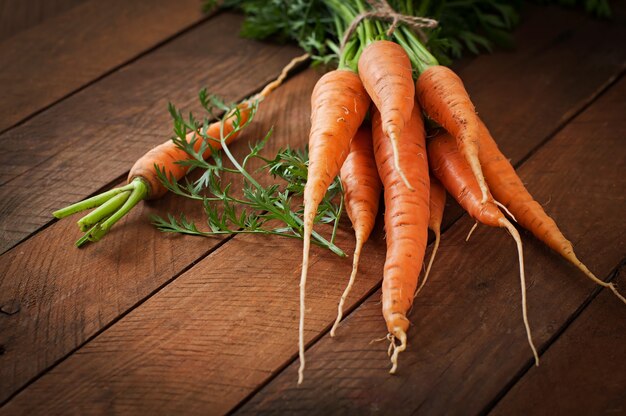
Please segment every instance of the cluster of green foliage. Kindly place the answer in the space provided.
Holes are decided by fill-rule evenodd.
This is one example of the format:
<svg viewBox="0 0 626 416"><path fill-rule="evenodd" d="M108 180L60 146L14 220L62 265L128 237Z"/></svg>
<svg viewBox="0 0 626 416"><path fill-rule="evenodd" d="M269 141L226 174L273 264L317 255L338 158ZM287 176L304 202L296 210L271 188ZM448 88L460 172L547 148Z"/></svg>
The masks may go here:
<svg viewBox="0 0 626 416"><path fill-rule="evenodd" d="M439 27L425 31L428 38L427 47L440 63L447 64L460 57L466 50L476 55L482 51L491 51L494 45L505 46L512 45L511 33L519 20L519 14L524 2L520 0L388 0L391 7L404 14L433 18L439 22ZM246 17L241 29L242 36L257 39L271 39L280 42L295 42L314 57L315 62L334 62L338 59L334 45L339 44L339 36L333 14L327 0L227 0L220 3L219 7L234 8L242 11ZM582 6L589 12L600 17L610 16L610 8L608 0L534 0L534 4L556 4L566 6ZM205 7L209 9L215 7L217 2L214 0L206 2ZM357 3L353 0L345 3Z"/></svg>

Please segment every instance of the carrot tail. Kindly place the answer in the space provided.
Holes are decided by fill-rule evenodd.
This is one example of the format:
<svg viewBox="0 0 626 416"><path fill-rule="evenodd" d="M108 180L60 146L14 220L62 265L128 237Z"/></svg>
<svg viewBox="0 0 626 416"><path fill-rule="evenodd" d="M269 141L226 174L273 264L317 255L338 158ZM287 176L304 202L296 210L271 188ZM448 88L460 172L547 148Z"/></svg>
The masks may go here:
<svg viewBox="0 0 626 416"><path fill-rule="evenodd" d="M292 59L282 70L280 74L276 79L265 86L261 92L254 96L251 100L266 98L272 92L282 84L288 75L291 70L297 65L304 61L308 60L311 56L307 53L299 56Z"/></svg>
<svg viewBox="0 0 626 416"><path fill-rule="evenodd" d="M503 218L499 221L501 225L506 228L516 243L519 257L520 280L522 299L522 309L523 319L529 344L534 356L536 366L539 366L539 357L532 339L531 331L528 319L527 312L526 287L524 265L523 251L521 238L517 230L509 221Z"/></svg>
<svg viewBox="0 0 626 416"><path fill-rule="evenodd" d="M471 236L478 226L480 222L476 221L468 233L467 237L466 237L465 241L468 242Z"/></svg>
<svg viewBox="0 0 626 416"><path fill-rule="evenodd" d="M305 304L306 285L309 262L310 241L313 225L313 217L309 215L305 215L302 269L300 283L299 287L300 299L299 336L298 346L299 348L299 359L300 363L298 371L298 384L302 383L304 378L305 362L304 330Z"/></svg>
<svg viewBox="0 0 626 416"><path fill-rule="evenodd" d="M390 134L389 137L392 146L393 152L393 156L394 166L397 172L401 178L407 188L411 191L415 191L415 189L410 183L403 170L400 165L399 151L398 148L398 139L396 134Z"/></svg>
<svg viewBox="0 0 626 416"><path fill-rule="evenodd" d="M395 334L390 337L391 344L390 347L394 350L390 360L392 364L392 366L389 372L391 374L395 374L398 366L398 354L406 350L407 344L407 337L405 331L400 327L395 327L393 333ZM395 345L395 340L396 336L400 341L400 345Z"/></svg>
<svg viewBox="0 0 626 416"><path fill-rule="evenodd" d="M358 238L356 244L355 251L353 257L353 262L352 271L349 280L348 284L345 289L342 295L338 305L338 313L335 321L331 329L330 334L331 337L334 337L337 328L343 316L343 308L346 300L356 279L360 257L361 252L363 245L362 239Z"/></svg>
<svg viewBox="0 0 626 416"><path fill-rule="evenodd" d="M584 273L584 275L597 284L606 288L610 289L617 298L626 304L626 298L618 292L617 288L614 283L609 282L605 282L598 278L578 259L573 251L569 251L564 257L571 263Z"/></svg>
<svg viewBox="0 0 626 416"><path fill-rule="evenodd" d="M426 283L430 274L431 269L439 247L441 234L439 230L434 231L435 235L435 241L434 245L424 277L422 282L414 294L414 299L418 295Z"/></svg>

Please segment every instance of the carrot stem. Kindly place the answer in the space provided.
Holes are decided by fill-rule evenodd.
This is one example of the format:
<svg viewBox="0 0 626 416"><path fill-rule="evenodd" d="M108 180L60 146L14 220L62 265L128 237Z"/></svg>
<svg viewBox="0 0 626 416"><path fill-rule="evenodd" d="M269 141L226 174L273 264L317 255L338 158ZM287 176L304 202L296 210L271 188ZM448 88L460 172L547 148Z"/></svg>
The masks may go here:
<svg viewBox="0 0 626 416"><path fill-rule="evenodd" d="M111 198L96 209L90 213L81 218L78 222L79 229L83 232L85 232L99 222L110 216L122 206L126 201L131 193L131 191L125 191L118 194Z"/></svg>
<svg viewBox="0 0 626 416"><path fill-rule="evenodd" d="M79 212L100 206L101 205L113 197L119 194L134 189L134 184L128 184L119 188L115 188L95 196L68 206L53 212L53 216L58 219L64 218Z"/></svg>

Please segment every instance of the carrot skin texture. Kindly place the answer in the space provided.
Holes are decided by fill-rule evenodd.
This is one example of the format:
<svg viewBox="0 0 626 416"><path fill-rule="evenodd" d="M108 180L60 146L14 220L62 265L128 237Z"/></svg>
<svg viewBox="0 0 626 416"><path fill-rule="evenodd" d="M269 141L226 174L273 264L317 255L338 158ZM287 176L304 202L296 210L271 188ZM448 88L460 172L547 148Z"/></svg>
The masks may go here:
<svg viewBox="0 0 626 416"><path fill-rule="evenodd" d="M160 182L155 169L155 164L166 171L168 175L178 180L185 176L190 167L175 162L188 159L189 155L184 151L176 146L172 140L168 140L152 149L135 162L129 173L128 184L138 177L144 178L149 187L147 199L158 199L167 193L167 188ZM209 125L206 132L208 136L216 140L209 143L215 150L221 149L220 135L221 120ZM234 116L230 116L224 122L223 132L224 136L230 135L227 140L227 144L235 140L239 132L232 133L234 129L234 124L238 119ZM246 101L238 106L240 113L240 124L244 124L250 116L250 107ZM199 135L193 150L199 151L203 141ZM191 132L186 135L186 140L190 142L197 133ZM210 148L203 153L204 160L212 153Z"/></svg>
<svg viewBox="0 0 626 416"><path fill-rule="evenodd" d="M408 187L412 188L399 161L398 139L409 122L415 102L415 85L413 81L412 70L410 60L406 52L399 44L384 40L379 40L371 43L365 48L358 61L359 74L364 86L381 115L382 129L392 142L394 153L394 164Z"/></svg>
<svg viewBox="0 0 626 416"><path fill-rule="evenodd" d="M419 102L426 114L456 138L458 148L468 163L480 187L482 197L481 202L486 202L488 195L488 188L479 162L480 120L461 79L449 68L437 65L430 67L419 76L416 82L416 95Z"/></svg>
<svg viewBox="0 0 626 416"><path fill-rule="evenodd" d="M412 304L426 248L429 217L429 176L425 142L424 126L419 106L416 105L406 129L399 139L399 144L401 161L406 168L406 175L416 189L413 193L406 187L399 174L394 168L392 147L388 136L383 132L380 114L374 108L372 112L372 125L376 163L384 188L385 213L384 217L385 223L387 250L382 289L383 314L390 334L406 343L406 333L409 327L409 321L406 316Z"/></svg>
<svg viewBox="0 0 626 416"><path fill-rule="evenodd" d="M371 128L364 124L359 129L350 144L350 152L340 171L340 177L344 192L344 202L346 211L351 221L355 234L356 244L353 259L353 265L348 284L341 297L338 306L338 314L330 333L331 337L335 335L335 331L343 316L343 306L355 281L360 257L363 245L368 239L374 227L379 205L382 184L378 175L374 155Z"/></svg>
<svg viewBox="0 0 626 416"><path fill-rule="evenodd" d="M299 359L298 384L302 384L305 365L304 352L304 332L305 292L308 270L310 243L314 220L318 207L332 181L338 175L350 149L350 142L356 133L366 114L370 100L358 75L350 70L335 70L324 74L316 84L311 97L312 112L311 117L311 128L309 138L309 165L307 182L305 186L303 199L304 205L303 259L300 286Z"/></svg>
<svg viewBox="0 0 626 416"><path fill-rule="evenodd" d="M340 171L340 176L344 191L345 208L355 231L356 239L365 242L368 238L374 226L379 206L379 202L382 186L375 163L372 138L370 127L365 125L359 128L350 145L350 152Z"/></svg>

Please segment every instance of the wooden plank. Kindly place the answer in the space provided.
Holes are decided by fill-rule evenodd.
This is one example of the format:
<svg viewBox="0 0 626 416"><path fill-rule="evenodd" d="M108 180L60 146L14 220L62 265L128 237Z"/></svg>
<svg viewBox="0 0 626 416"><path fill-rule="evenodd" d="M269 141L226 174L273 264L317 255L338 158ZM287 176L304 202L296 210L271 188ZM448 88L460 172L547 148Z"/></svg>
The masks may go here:
<svg viewBox="0 0 626 416"><path fill-rule="evenodd" d="M90 0L68 10L28 30L23 31L0 43L0 90L4 93L0 105L0 131L3 131L23 119L58 100L202 19L200 0L182 0L132 1L118 0L106 1ZM29 1L29 15L34 17L35 11Z"/></svg>
<svg viewBox="0 0 626 416"><path fill-rule="evenodd" d="M74 407L85 411L99 411L172 413L183 408L188 413L206 414L227 411L277 373L296 356L297 298L300 246L297 242L235 237L172 283L19 394L6 406L7 412L41 413ZM550 66L537 67L534 60L528 59L509 65L510 54L495 54L500 60L489 57L492 66L488 75L495 81L525 71L544 75L550 81L540 104L531 100L532 107L522 100L517 104L525 109L525 120L531 124L556 108L561 110L553 120L533 133L530 143L538 143L545 139L540 133L553 130L565 115L585 103L606 79L594 78L592 69L579 65L557 65L553 73ZM340 261L319 250L314 250L308 296L307 340L312 341L327 329L334 318L336 303L350 268L349 260ZM302 110L305 87L296 83L304 73L277 92L292 97L273 108L277 128L275 140L286 140L295 145L307 134L308 105ZM518 301L513 249L505 233L480 229L471 245L484 240L481 236L496 238L501 250L492 250L498 258L486 273L510 275L508 286L501 297L514 307ZM383 257L381 248L384 244L379 230L363 256L362 271L348 303L352 307L377 286L382 270ZM543 26L535 22L520 40L522 50L539 57L555 52L546 47L562 34L551 22L567 22L562 16L543 12L534 15L534 19L545 19ZM339 341L355 343L375 361L379 378L387 379L386 370L388 362L381 345L367 345L373 334L359 331L351 317L341 329ZM582 278L531 239L527 239L536 262L535 266L545 263L557 283L569 273L576 289L584 291L590 288ZM581 91L562 91L559 81L564 70L579 71ZM514 314L512 327L516 335L505 335L506 328L499 328L501 337L519 344L522 355L526 353L520 318ZM494 278L477 282L466 280L459 287L480 296L488 290L494 291ZM369 302L376 337L383 326L375 295ZM529 144L516 141L515 130L518 126L512 125L509 130L500 125L504 132L503 143L531 148ZM315 383L315 369L321 362L318 355L309 355L311 359L306 388ZM464 223L446 243L448 252L466 232L470 224ZM452 301L452 292L447 289L446 305L465 315L471 302L464 300L464 308L457 308ZM340 232L340 243L352 248L348 229ZM588 23L577 28L592 37L598 28ZM405 366L420 342L412 339L412 348L402 360ZM335 360L333 368L342 365L344 356L325 357ZM577 49L580 35L564 45ZM570 213L556 220L572 224ZM473 256L464 254L459 260L466 265ZM604 58L590 54L589 61L601 62ZM488 86L473 95L489 94ZM287 378L290 386L296 385L291 373ZM535 48L524 49L525 42L533 43ZM597 257L585 259L597 266ZM493 299L483 305L501 303ZM322 377L333 376L329 369ZM539 272L531 267L531 277ZM372 396L369 390L362 397ZM533 302L531 311L538 310Z"/></svg>
<svg viewBox="0 0 626 416"><path fill-rule="evenodd" d="M167 139L171 131L171 123L166 104L171 101L185 109L197 109L197 91L203 87L230 100L240 99L272 79L288 61L300 52L294 47L259 43L239 38L235 29L241 24L241 16L224 13L170 43L37 116L23 125L2 135L0 141L0 177L4 183L0 188L0 252L14 245L51 220L52 211L84 198L125 173L142 154L155 145Z"/></svg>
<svg viewBox="0 0 626 416"><path fill-rule="evenodd" d="M0 403L23 385L183 270L218 244L220 239L207 240L168 238L153 229L146 218L157 209L162 213L184 210L199 218L202 212L197 204L187 205L169 197L165 200L138 206L128 219L117 225L102 242L82 250L75 249L71 243L80 236L73 219L59 221L23 244L4 254L0 259L0 305L19 305L19 313L11 315L0 314L0 342L5 352L0 357ZM93 87L95 92L76 97L58 107L66 106L67 112L54 108L49 111L61 116L69 130L66 117L84 112L118 120L113 125L81 124L85 131L76 130L83 142L51 159L54 175L46 169L51 178L44 181L49 186L59 186L69 194L62 199L80 198L124 172L140 154L165 138L170 121L165 109L167 97L172 97L189 109L199 85L208 83L211 88L231 99L248 95L276 76L284 64L299 51L290 47L279 47L241 40L234 34L218 46L199 48L201 41L238 25L241 18L224 13L199 30L196 35L190 34L117 75ZM110 140L124 150L115 159L107 153L107 148L87 150L109 134L117 133ZM69 183L85 182L74 190L54 181L78 166L80 174ZM238 69L241 57L232 50L242 53L253 67ZM188 69L185 79L175 77L182 65ZM150 97L146 92L163 85L157 97ZM243 143L234 147L236 152L247 151L247 145ZM106 95L121 102L100 101ZM122 132L123 123L127 124L129 132ZM55 198L51 203L62 206ZM87 161L76 160L83 156ZM132 99L138 93L140 98Z"/></svg>
<svg viewBox="0 0 626 416"><path fill-rule="evenodd" d="M532 359L521 319L519 287L514 246L506 232L479 227L468 244L463 240L473 221L465 217L443 235L438 262L427 286L416 300L410 319L413 325L409 334L409 349L401 358L398 376L388 376L389 361L385 353L387 343L368 345L371 340L385 335L386 329L380 315L379 292L375 293L349 317L337 339L323 338L308 351L308 379L303 387L296 387L297 362L292 364L241 408L239 414L300 412L310 414L344 413L435 414L479 414ZM626 177L622 174L626 156L623 138L626 133L626 79L623 80L524 163L519 173L531 192L540 201L546 201L547 209L571 239L579 255L600 276L605 277L622 259L626 237L626 226L622 212ZM528 285L529 319L536 345L542 348L597 287L526 233L524 237ZM612 363L610 354L595 357L608 371L602 374L609 383L623 379L623 374ZM598 300L613 314L624 314L624 305L612 295ZM593 321L600 330L613 333L620 330L603 321ZM589 339L598 349L606 347L601 340ZM544 370L542 366L534 371L540 375Z"/></svg>
<svg viewBox="0 0 626 416"><path fill-rule="evenodd" d="M0 314L0 342L6 352L0 356L0 390L4 400L29 380L45 369L171 278L179 273L218 243L218 239L200 240L196 238L166 237L154 230L144 218L151 212L199 212L199 204L169 197L150 206L142 207L101 242L84 250L72 250L66 235L73 234L74 224L68 221L60 221L9 252L0 258L1 270L6 270L6 274L0 276L0 305L19 305L19 313L5 316ZM309 98L302 91L310 92L319 75L309 71L288 82L289 88L281 88L266 100L251 131L232 146L239 155L247 150L246 141L262 138L272 125L276 125L275 133L264 152L270 157L293 140L303 143L308 136L301 134L309 116ZM247 264L241 262L241 253L225 252L231 260L218 268L212 263L204 266L201 276L205 276L208 268L214 282L222 281L222 271L241 263L239 271L240 284L245 286L248 276L241 270L246 270ZM272 239L270 244L293 249L300 243L294 241L284 242ZM278 264L273 257L255 260L270 270ZM200 303L214 311L220 308L206 298L203 290L197 290L197 294L207 300ZM247 240L246 252L259 243L255 237ZM216 302L230 302L235 294L225 298L215 297ZM299 260L294 257L292 270L297 269ZM163 317L167 319L172 311L163 309ZM282 110L288 105L294 106L289 114ZM183 322L174 324L184 331ZM250 301L258 294L249 293ZM189 323L201 322L193 318ZM285 250L277 249L278 256ZM343 233L343 240L347 239L347 233ZM334 263L327 259L329 267ZM222 332L211 335L223 336ZM198 220L203 215L196 213Z"/></svg>
<svg viewBox="0 0 626 416"><path fill-rule="evenodd" d="M28 1L18 0L3 0L0 4L0 41L10 37L20 32L30 28L67 10L85 1L86 0L42 0L36 1L32 0Z"/></svg>
<svg viewBox="0 0 626 416"><path fill-rule="evenodd" d="M517 415L540 414L561 415L584 414L624 414L626 410L626 361L623 356L626 349L626 308L615 308L610 292L602 291L542 357L542 364L540 368L533 368L516 384L491 413L495 415ZM614 281L622 288L626 287L623 264Z"/></svg>

